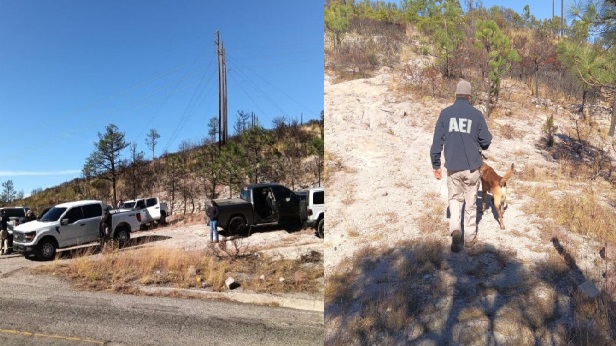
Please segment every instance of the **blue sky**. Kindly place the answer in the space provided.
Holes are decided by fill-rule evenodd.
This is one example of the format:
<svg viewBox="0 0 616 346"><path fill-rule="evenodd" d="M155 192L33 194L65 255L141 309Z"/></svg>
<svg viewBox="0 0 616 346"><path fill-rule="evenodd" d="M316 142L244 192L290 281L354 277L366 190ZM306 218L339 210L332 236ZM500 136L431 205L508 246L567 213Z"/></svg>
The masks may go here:
<svg viewBox="0 0 616 346"><path fill-rule="evenodd" d="M482 3L484 7L489 8L493 6L500 6L511 9L520 14L523 14L523 8L528 4L532 15L539 19L544 19L551 18L552 14L552 0L528 0L524 1L512 0L507 1L501 0L474 0L474 4ZM561 12L561 0L554 0L554 14L559 17ZM565 19L569 18L567 13L573 3L573 0L565 0L564 5ZM468 9L465 4L465 0L459 0L464 10ZM396 0L394 1L389 1L400 5L403 0Z"/></svg>
<svg viewBox="0 0 616 346"><path fill-rule="evenodd" d="M483 6L487 8L494 6L500 6L511 9L520 14L523 14L523 8L527 5L529 5L530 11L537 19L547 19L552 17L552 9L553 1L551 0L518 1L488 0L483 0ZM560 17L561 11L561 0L554 0L554 12L555 16ZM567 21L568 18L568 11L573 3L573 0L564 0L564 16ZM464 0L460 2L464 5Z"/></svg>
<svg viewBox="0 0 616 346"><path fill-rule="evenodd" d="M50 187L80 176L85 160L94 150L94 144L108 124L115 124L149 159L152 155L145 143L146 135L152 127L162 135L155 149L156 157L165 150L175 153L182 141L196 141L207 136L207 121L218 114L218 82L215 37L217 29L226 49L227 67L229 134L238 111L255 112L263 126L270 128L274 118L281 117L292 120L319 119L323 104L323 4L318 1L288 1L282 0L246 1L135 0L119 1L43 0L0 0L0 113L2 121L0 183L12 179L16 190L29 195L33 189Z"/></svg>

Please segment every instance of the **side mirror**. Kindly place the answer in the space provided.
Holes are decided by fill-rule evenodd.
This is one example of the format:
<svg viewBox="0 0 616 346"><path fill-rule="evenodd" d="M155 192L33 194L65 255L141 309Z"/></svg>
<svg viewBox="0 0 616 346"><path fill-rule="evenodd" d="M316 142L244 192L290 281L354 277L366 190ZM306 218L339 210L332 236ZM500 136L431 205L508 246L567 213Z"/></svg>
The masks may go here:
<svg viewBox="0 0 616 346"><path fill-rule="evenodd" d="M61 221L61 225L68 225L69 223L69 219L62 219Z"/></svg>

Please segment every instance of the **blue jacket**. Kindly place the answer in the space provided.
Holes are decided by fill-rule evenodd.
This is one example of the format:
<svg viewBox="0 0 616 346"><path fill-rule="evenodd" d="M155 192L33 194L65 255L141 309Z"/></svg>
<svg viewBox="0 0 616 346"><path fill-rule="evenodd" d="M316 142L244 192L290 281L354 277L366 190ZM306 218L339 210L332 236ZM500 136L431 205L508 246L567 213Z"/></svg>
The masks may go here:
<svg viewBox="0 0 616 346"><path fill-rule="evenodd" d="M441 112L435 127L433 142L430 150L430 154L433 168L436 169L441 168L441 153L444 145L445 167L449 170L453 171L468 170L474 170L480 168L482 164L482 158L480 153L480 149L485 150L491 145L492 136L488 129L487 124L481 112L472 106L467 98L457 98L453 105L446 108Z"/></svg>

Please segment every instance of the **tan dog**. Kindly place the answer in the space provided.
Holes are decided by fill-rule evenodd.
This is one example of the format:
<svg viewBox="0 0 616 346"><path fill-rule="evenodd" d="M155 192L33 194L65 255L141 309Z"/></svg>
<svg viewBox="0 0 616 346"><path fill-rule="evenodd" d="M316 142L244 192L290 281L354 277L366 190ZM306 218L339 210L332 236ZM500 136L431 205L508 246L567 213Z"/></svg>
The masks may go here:
<svg viewBox="0 0 616 346"><path fill-rule="evenodd" d="M488 191L493 195L493 205L496 209L501 229L505 229L503 221L504 208L506 201L507 186L506 185L507 180L513 175L514 164L512 164L510 170L506 173L504 177L499 176L494 170L494 169L485 163L483 163L480 169L482 188L482 214L486 208L486 199Z"/></svg>

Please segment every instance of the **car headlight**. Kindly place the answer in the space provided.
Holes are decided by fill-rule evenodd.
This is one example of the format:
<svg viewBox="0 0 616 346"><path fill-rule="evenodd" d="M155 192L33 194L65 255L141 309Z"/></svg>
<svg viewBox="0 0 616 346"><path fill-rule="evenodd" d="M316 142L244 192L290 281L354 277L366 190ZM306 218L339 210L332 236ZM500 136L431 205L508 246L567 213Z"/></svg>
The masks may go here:
<svg viewBox="0 0 616 346"><path fill-rule="evenodd" d="M24 236L24 240L27 242L31 241L35 238L36 234L36 233L34 230L33 232L25 233Z"/></svg>

